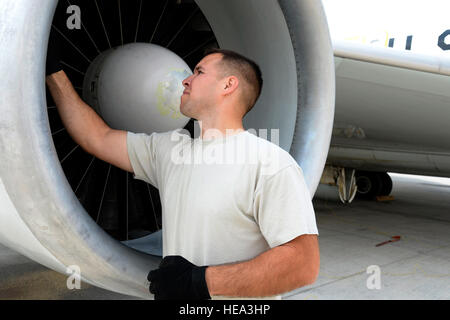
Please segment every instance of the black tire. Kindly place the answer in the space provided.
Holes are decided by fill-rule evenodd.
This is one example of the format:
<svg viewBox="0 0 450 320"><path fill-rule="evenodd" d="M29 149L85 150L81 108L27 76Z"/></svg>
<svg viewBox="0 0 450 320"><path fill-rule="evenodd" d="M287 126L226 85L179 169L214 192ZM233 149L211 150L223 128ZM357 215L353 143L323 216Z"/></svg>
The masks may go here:
<svg viewBox="0 0 450 320"><path fill-rule="evenodd" d="M382 187L381 185L380 193L377 195L383 196L387 196L392 192L393 184L392 180L388 173L386 172L382 172L384 173L378 173L379 176L381 181Z"/></svg>
<svg viewBox="0 0 450 320"><path fill-rule="evenodd" d="M360 199L364 199L368 200L372 199L378 195L379 195L382 188L382 180L379 174L375 172L357 171L355 175L356 177L356 182L358 190L357 191L357 197Z"/></svg>

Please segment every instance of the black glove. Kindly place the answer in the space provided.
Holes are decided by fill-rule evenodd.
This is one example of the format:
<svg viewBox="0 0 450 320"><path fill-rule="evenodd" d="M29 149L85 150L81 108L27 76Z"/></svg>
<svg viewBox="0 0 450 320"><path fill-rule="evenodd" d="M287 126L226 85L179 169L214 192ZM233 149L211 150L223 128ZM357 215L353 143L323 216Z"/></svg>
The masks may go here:
<svg viewBox="0 0 450 320"><path fill-rule="evenodd" d="M60 46L59 42L60 36L54 28L52 26L49 39L47 52L46 71L46 76L50 75L59 71L63 69L61 64L60 62L60 58L61 54L60 53Z"/></svg>
<svg viewBox="0 0 450 320"><path fill-rule="evenodd" d="M199 267L193 264L181 256L167 256L161 261L159 269L150 271L148 275L148 280L151 281L149 291L155 295L155 300L168 299L187 299L200 300L211 299L207 286L205 276L206 266Z"/></svg>

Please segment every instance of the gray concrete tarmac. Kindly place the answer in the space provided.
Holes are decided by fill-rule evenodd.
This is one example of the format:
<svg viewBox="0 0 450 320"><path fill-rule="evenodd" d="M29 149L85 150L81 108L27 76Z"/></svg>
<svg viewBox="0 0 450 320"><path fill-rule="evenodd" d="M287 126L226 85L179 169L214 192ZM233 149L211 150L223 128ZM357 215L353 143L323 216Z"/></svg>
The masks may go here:
<svg viewBox="0 0 450 320"><path fill-rule="evenodd" d="M356 200L350 205L338 204L337 189L321 185L314 200L318 227L321 256L321 265L318 279L313 285L296 290L284 297L288 299L371 299L381 300L394 299L450 299L450 179L394 174L390 174L394 184L392 195L394 200L381 202ZM400 240L376 247L376 245L389 240L394 236L400 236ZM380 276L376 282L375 278L376 274Z"/></svg>
<svg viewBox="0 0 450 320"><path fill-rule="evenodd" d="M382 202L357 200L349 205L339 204L336 187L320 186L314 200L319 234L319 241L321 253L321 265L318 279L313 285L304 287L284 295L285 299L317 300L330 299L450 299L450 179L423 177L391 174L394 184L393 192L394 200ZM0 299L55 299L60 300L83 299L136 299L132 297L110 292L82 282L81 289L69 290L66 285L67 276L54 272L7 248L0 245ZM400 236L401 240L376 247L393 236Z"/></svg>

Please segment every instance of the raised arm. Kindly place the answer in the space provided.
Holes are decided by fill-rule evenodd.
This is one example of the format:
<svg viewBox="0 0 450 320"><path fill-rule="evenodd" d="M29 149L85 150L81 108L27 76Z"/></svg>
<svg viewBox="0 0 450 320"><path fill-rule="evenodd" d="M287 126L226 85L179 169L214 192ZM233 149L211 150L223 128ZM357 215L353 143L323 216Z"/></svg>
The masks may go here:
<svg viewBox="0 0 450 320"><path fill-rule="evenodd" d="M110 128L93 109L84 102L78 95L64 71L61 70L46 77L46 82L53 98L63 123L71 137L87 152L106 162L130 172L134 172L133 171L128 155L127 146L127 132Z"/></svg>

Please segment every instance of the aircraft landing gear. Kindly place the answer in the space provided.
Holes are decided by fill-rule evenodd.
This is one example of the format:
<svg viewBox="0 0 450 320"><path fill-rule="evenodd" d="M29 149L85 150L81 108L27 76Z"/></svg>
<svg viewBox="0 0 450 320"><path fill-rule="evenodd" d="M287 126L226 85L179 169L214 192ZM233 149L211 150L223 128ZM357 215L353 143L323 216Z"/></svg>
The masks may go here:
<svg viewBox="0 0 450 320"><path fill-rule="evenodd" d="M357 192L356 196L361 199L372 199L377 196L387 196L391 193L393 185L392 181L389 175L385 172L375 172L361 171L357 171L355 174L356 178Z"/></svg>
<svg viewBox="0 0 450 320"><path fill-rule="evenodd" d="M356 195L357 189L356 181L355 176L355 169L349 168L340 168L339 173L337 180L337 184L339 193L340 200L344 203L351 203Z"/></svg>

